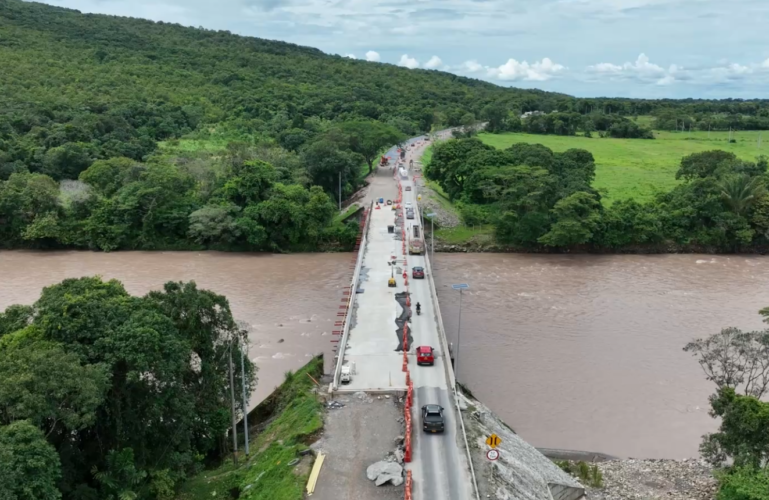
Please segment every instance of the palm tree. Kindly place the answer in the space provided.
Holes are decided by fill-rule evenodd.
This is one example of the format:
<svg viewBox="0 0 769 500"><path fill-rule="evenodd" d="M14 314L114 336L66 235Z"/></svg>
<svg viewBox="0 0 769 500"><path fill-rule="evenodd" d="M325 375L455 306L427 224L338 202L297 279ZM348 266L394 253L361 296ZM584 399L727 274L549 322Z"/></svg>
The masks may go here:
<svg viewBox="0 0 769 500"><path fill-rule="evenodd" d="M719 183L719 188L721 192L721 196L729 208L736 214L741 214L762 197L766 191L762 179L758 177L753 177L743 174L728 176Z"/></svg>

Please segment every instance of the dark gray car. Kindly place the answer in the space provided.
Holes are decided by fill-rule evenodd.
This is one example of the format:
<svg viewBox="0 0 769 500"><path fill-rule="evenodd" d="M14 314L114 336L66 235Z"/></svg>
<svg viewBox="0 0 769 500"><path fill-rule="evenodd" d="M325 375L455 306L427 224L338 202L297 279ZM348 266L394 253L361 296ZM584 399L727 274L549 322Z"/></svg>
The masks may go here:
<svg viewBox="0 0 769 500"><path fill-rule="evenodd" d="M444 432L445 428L444 409L439 405L429 404L422 407L422 423L424 431L433 433L440 432Z"/></svg>

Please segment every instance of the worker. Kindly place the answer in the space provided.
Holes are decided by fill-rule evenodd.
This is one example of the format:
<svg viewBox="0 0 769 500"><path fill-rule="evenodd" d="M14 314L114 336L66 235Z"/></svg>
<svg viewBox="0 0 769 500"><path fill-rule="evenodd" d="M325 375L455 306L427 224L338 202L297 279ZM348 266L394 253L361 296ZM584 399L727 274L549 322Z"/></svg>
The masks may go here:
<svg viewBox="0 0 769 500"><path fill-rule="evenodd" d="M420 315L421 313L421 304L418 302L417 301L416 307L417 315Z"/></svg>

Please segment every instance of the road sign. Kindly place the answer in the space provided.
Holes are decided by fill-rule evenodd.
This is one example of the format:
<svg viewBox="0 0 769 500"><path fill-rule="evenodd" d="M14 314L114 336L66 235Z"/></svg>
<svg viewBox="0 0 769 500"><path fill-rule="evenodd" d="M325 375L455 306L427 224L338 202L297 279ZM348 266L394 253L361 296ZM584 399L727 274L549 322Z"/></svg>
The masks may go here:
<svg viewBox="0 0 769 500"><path fill-rule="evenodd" d="M492 434L487 438L486 443L488 445L493 449L500 445L502 442L501 438L495 434Z"/></svg>
<svg viewBox="0 0 769 500"><path fill-rule="evenodd" d="M457 290L468 289L470 285L466 284L454 284L452 285L451 285L453 289Z"/></svg>
<svg viewBox="0 0 769 500"><path fill-rule="evenodd" d="M489 460L494 461L498 459L500 455L498 451L491 449L493 450L488 450L486 455Z"/></svg>

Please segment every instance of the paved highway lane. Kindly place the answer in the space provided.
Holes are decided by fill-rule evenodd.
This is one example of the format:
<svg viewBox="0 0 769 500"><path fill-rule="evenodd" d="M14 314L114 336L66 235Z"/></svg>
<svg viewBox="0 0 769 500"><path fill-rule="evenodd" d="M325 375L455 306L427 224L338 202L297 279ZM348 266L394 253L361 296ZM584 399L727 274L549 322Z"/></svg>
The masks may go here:
<svg viewBox="0 0 769 500"><path fill-rule="evenodd" d="M443 499L452 500L467 500L474 498L466 452L462 438L451 389L446 378L444 363L450 363L450 355L441 351L436 313L430 295L429 275L423 280L411 278L411 269L415 266L425 267L425 256L409 255L407 259L409 276L409 285L414 313L410 327L414 338L414 344L410 348L410 369L414 385L413 428L413 444L412 463L408 466L412 471L414 482L414 498L421 500ZM421 421L421 407L427 404L439 404L445 409L446 431L442 434L428 434L423 431ZM404 219L407 231L420 220L413 178L410 171L409 181L402 181L404 203L409 202L416 208L415 220ZM434 366L416 366L415 348L421 345L429 345L438 350ZM418 317L415 312L416 301L421 304L422 313ZM406 157L406 166L412 158L410 150ZM407 191L405 186L410 186L411 190Z"/></svg>

